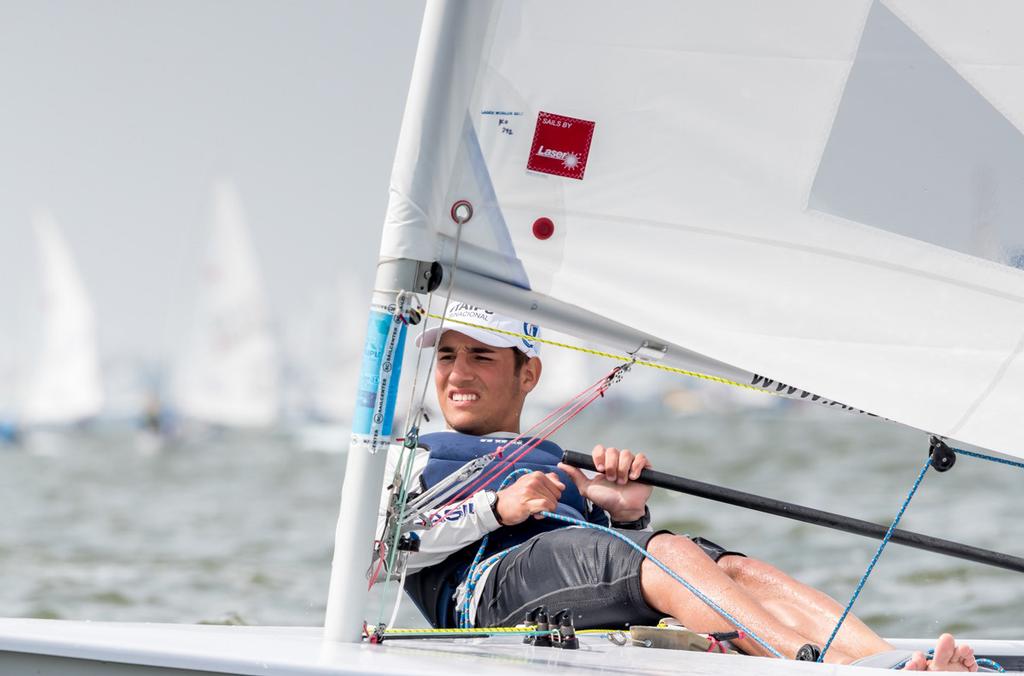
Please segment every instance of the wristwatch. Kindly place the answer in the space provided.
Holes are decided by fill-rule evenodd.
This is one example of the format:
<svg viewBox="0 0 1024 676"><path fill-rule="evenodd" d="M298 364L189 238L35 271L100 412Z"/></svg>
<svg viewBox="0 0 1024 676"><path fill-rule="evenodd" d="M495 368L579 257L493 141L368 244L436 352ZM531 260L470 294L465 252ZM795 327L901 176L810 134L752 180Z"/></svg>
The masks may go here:
<svg viewBox="0 0 1024 676"><path fill-rule="evenodd" d="M486 491L485 494L487 498L488 504L498 524L503 525L497 506L498 504L498 494L493 491Z"/></svg>
<svg viewBox="0 0 1024 676"><path fill-rule="evenodd" d="M649 526L651 519L649 508L645 504L645 510L643 516L633 521L621 522L611 520L612 527L617 529L634 530L643 530Z"/></svg>

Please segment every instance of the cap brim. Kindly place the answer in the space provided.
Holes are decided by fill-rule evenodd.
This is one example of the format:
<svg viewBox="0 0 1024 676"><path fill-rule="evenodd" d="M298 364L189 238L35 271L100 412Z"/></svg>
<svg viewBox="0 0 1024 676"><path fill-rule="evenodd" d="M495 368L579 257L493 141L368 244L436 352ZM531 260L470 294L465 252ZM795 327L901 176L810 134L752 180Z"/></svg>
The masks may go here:
<svg viewBox="0 0 1024 676"><path fill-rule="evenodd" d="M448 323L443 327L443 331L439 331L439 327L433 327L418 335L415 343L417 347L436 347L441 333L451 330L461 333L482 343L499 348L519 348L519 342L517 338L473 327Z"/></svg>

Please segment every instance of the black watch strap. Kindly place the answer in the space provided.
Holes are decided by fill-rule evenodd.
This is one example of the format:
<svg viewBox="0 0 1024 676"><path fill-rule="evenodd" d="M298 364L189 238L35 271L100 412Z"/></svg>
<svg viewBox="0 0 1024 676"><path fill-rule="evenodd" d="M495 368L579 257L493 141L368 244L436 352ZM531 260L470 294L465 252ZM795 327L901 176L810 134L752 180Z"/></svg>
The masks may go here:
<svg viewBox="0 0 1024 676"><path fill-rule="evenodd" d="M651 517L649 509L645 504L645 510L643 516L633 521L625 522L620 522L613 520L611 522L612 527L617 529L634 530L641 530L646 528L650 525Z"/></svg>
<svg viewBox="0 0 1024 676"><path fill-rule="evenodd" d="M498 496L496 492L492 491L488 491L489 495L488 495L490 507L493 514L499 526L503 526L503 524L498 509Z"/></svg>

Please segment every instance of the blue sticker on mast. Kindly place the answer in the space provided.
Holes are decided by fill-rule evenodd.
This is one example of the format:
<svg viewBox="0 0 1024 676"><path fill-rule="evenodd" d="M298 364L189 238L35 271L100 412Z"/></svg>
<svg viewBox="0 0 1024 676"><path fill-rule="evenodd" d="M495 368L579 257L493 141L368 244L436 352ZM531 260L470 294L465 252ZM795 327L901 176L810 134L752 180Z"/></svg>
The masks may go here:
<svg viewBox="0 0 1024 676"><path fill-rule="evenodd" d="M370 313L363 355L363 360L353 419L352 444L364 446L372 454L389 445L400 376L407 326L394 314L375 306Z"/></svg>

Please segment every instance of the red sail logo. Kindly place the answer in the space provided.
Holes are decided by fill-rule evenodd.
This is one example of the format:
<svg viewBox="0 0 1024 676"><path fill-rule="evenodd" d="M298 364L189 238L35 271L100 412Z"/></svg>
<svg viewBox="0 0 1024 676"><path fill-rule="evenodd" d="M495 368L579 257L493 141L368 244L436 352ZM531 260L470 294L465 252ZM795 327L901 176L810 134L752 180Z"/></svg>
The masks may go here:
<svg viewBox="0 0 1024 676"><path fill-rule="evenodd" d="M595 127L595 122L553 114L541 111L538 115L538 119L527 166L528 170L582 180L588 159L590 147Z"/></svg>

